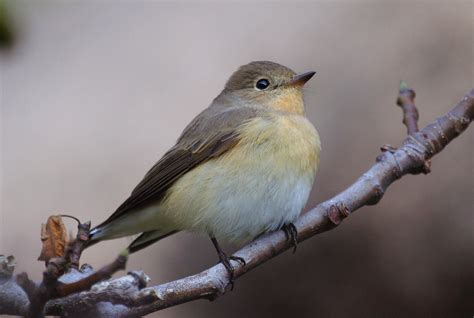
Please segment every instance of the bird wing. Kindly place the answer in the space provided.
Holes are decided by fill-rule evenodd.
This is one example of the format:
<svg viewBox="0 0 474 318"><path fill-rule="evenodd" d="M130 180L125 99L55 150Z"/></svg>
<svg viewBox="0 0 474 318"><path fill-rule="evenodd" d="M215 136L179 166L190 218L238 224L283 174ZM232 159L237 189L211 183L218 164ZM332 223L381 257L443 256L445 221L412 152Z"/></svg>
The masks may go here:
<svg viewBox="0 0 474 318"><path fill-rule="evenodd" d="M217 113L208 108L195 118L184 130L176 145L169 150L148 172L140 183L134 189L131 194L106 221L98 226L98 228L145 205L160 200L173 183L186 173L198 165L221 155L233 147L240 140L238 131L238 127L245 122L257 116L258 110L248 107L224 110Z"/></svg>

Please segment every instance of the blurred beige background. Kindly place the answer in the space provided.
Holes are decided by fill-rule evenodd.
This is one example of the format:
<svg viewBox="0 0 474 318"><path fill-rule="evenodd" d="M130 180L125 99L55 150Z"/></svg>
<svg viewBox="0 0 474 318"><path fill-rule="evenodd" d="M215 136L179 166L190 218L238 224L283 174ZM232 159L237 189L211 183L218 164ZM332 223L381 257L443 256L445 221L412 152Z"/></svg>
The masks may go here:
<svg viewBox="0 0 474 318"><path fill-rule="evenodd" d="M416 89L422 126L447 111L473 86L473 2L440 1L435 4L398 2L231 3L93 2L9 1L18 32L16 46L1 55L1 190L0 254L14 254L18 261L17 271L25 270L38 279L44 266L36 260L40 252L39 227L51 213L67 213L98 224L122 202L151 165L172 145L185 125L219 93L229 75L240 65L253 60L274 60L298 71L317 70L306 91L307 113L320 132L323 145L321 168L308 206L329 198L347 186L372 165L382 143L397 146L405 136L400 109L395 106L398 82L402 78ZM404 178L392 186L379 204L357 212L337 229L300 244L296 254L286 253L238 280L234 291L212 303L202 300L162 311L159 317L406 317L471 317L474 312L472 303L474 242L473 227L473 131L472 127L433 160L431 175ZM146 270L155 285L201 271L218 261L209 239L180 233L132 256L128 268ZM127 243L127 239L99 244L86 252L82 260L98 267L112 259Z"/></svg>

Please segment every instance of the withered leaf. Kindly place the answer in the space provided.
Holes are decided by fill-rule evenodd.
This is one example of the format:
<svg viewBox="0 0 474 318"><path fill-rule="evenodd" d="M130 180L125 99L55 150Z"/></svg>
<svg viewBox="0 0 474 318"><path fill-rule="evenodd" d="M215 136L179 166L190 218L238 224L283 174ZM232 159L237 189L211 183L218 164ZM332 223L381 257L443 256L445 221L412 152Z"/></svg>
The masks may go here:
<svg viewBox="0 0 474 318"><path fill-rule="evenodd" d="M67 233L66 229L60 215L54 215L49 217L46 224L42 224L41 231L41 239L43 244L41 253L37 260L44 261L48 262L51 258L64 256L68 240Z"/></svg>

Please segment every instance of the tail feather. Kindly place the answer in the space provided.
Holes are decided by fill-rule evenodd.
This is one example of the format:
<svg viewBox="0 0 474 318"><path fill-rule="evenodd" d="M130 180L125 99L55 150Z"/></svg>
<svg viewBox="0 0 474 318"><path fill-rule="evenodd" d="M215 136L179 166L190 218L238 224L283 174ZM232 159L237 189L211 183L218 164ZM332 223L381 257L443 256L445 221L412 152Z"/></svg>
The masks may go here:
<svg viewBox="0 0 474 318"><path fill-rule="evenodd" d="M178 232L180 232L176 230L167 232L162 230L154 230L150 231L144 232L133 241L128 247L129 252L133 253L151 245L160 240ZM111 239L103 237L105 236L100 227L96 227L90 231L89 239L86 244L85 249L105 239Z"/></svg>
<svg viewBox="0 0 474 318"><path fill-rule="evenodd" d="M176 233L180 231L174 230L176 231L165 232L161 230L154 230L152 231L144 232L133 241L128 247L129 252L132 253L136 252L153 244L158 241Z"/></svg>
<svg viewBox="0 0 474 318"><path fill-rule="evenodd" d="M97 227L93 229L89 232L89 237L86 243L85 244L85 248L87 248L94 245L99 242L100 242L100 239L97 239L96 236L97 231Z"/></svg>

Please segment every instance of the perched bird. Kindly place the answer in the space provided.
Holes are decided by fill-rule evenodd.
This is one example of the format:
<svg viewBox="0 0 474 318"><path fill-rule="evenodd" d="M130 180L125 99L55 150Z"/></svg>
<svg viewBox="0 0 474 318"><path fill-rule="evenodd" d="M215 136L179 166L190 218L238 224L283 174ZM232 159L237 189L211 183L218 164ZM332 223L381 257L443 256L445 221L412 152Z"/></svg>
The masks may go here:
<svg viewBox="0 0 474 318"><path fill-rule="evenodd" d="M179 231L191 231L209 235L223 264L233 280L233 268L229 259L243 260L236 257L228 257L220 248L218 240L241 243L251 240L263 233L285 228L289 234L296 236L295 229L292 224L300 214L308 199L319 163L320 141L318 133L305 115L302 87L316 72L309 72L298 75L290 69L277 63L266 61L257 61L241 66L228 80L223 90L204 111L194 118L184 130L177 142L148 172L130 195L110 217L90 232L90 243L143 233L128 246L129 252L135 252Z"/></svg>

